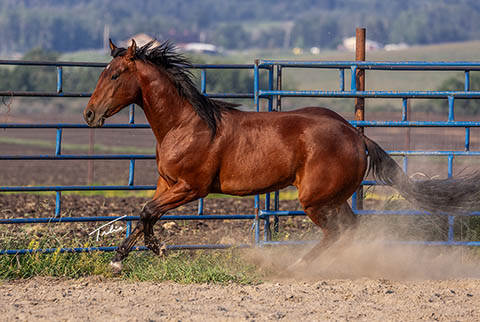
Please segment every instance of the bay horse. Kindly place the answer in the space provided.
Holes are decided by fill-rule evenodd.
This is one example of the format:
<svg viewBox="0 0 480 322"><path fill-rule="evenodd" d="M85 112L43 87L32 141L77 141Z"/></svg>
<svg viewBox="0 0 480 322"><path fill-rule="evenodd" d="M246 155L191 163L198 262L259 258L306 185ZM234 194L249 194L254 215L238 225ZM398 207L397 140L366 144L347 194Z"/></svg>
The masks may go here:
<svg viewBox="0 0 480 322"><path fill-rule="evenodd" d="M110 40L112 60L101 73L95 89L84 111L84 119L91 127L101 127L105 120L132 103L139 105L143 110L156 138L156 160L159 177L153 198L140 210L140 219L132 232L118 248L112 262L112 268L117 274L122 268L122 262L142 234L146 246L158 255L162 248L153 233L153 226L167 211L212 193L218 193L241 196L269 193L293 185L298 189L298 198L306 214L323 232L322 240L297 262L308 264L343 233L355 226L356 217L347 201L370 170L378 181L394 187L409 200L423 209L458 212L479 204L480 175L457 179L431 180L416 182L409 179L393 159L376 143L364 135L338 114L326 108L308 107L286 112L246 112L235 109L238 105L208 98L198 92L188 68L192 65L183 55L176 52L173 44L168 41L156 46L152 41L138 48L134 40L129 48L119 48Z"/></svg>

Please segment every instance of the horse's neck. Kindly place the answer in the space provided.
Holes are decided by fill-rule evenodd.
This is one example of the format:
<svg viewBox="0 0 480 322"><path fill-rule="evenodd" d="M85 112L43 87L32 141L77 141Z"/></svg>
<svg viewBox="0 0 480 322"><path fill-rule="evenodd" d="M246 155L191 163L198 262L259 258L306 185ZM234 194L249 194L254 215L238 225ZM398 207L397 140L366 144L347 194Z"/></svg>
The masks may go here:
<svg viewBox="0 0 480 322"><path fill-rule="evenodd" d="M160 143L168 132L173 129L177 128L183 124L191 123L197 116L193 108L188 101L180 97L176 88L169 80L162 81L157 77L166 77L160 73L160 76L151 74L143 75L141 80L142 88L142 107L149 123L155 135L158 142Z"/></svg>

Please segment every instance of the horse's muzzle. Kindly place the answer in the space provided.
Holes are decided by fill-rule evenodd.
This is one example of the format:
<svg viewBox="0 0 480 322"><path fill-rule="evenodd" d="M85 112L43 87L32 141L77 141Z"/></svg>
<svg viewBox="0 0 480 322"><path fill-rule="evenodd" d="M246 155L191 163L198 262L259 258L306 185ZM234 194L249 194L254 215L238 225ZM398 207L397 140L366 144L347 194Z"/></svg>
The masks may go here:
<svg viewBox="0 0 480 322"><path fill-rule="evenodd" d="M84 119L89 126L92 127L99 127L103 126L105 119L105 117L104 116L96 117L96 115L94 111L90 109L86 108L83 114Z"/></svg>

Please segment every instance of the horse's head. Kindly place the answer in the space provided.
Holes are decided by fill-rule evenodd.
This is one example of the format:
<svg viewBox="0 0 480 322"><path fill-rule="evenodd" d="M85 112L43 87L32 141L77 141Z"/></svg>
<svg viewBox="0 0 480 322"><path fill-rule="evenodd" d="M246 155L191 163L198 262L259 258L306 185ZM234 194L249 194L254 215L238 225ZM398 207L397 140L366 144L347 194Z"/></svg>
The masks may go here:
<svg viewBox="0 0 480 322"><path fill-rule="evenodd" d="M94 127L101 127L105 119L117 113L129 104L136 103L141 95L140 86L136 74L135 57L136 59L136 43L132 38L132 45L127 49L117 48L110 39L111 54L113 58L103 71L100 76L95 89L83 113L84 118L88 125Z"/></svg>

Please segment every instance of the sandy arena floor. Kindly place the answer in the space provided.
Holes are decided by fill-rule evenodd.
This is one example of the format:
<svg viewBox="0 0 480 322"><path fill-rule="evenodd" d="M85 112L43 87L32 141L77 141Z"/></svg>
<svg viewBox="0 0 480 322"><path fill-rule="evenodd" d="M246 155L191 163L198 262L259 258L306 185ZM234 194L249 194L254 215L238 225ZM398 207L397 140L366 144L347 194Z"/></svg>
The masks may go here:
<svg viewBox="0 0 480 322"><path fill-rule="evenodd" d="M302 282L285 280L268 282L253 286L225 285L180 285L172 283L130 283L114 280L103 280L99 277L76 280L37 278L31 280L7 282L0 285L0 321L26 321L270 321L274 320L295 321L480 321L480 280L472 279L397 281L373 279L327 279L314 282Z"/></svg>

